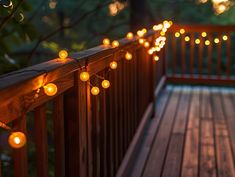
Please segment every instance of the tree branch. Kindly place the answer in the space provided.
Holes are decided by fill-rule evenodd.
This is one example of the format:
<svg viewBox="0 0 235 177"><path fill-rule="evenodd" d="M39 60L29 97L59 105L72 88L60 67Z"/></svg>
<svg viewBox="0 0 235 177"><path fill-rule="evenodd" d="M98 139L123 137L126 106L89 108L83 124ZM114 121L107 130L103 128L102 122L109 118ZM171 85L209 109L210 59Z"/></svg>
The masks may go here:
<svg viewBox="0 0 235 177"><path fill-rule="evenodd" d="M15 13L23 2L25 0L19 0L18 4L17 4L11 13L11 14L4 18L0 24L0 32L4 27L13 17Z"/></svg>
<svg viewBox="0 0 235 177"><path fill-rule="evenodd" d="M63 26L61 26L55 30L48 34L42 37L37 41L30 54L28 58L28 60L32 60L31 59L34 53L41 43L42 42L46 40L60 32L62 30L68 29L72 28L77 25L88 16L96 12L96 11L101 9L109 5L110 3L111 2L107 2L103 4L98 4L94 9L86 13L85 13L79 18L69 25Z"/></svg>

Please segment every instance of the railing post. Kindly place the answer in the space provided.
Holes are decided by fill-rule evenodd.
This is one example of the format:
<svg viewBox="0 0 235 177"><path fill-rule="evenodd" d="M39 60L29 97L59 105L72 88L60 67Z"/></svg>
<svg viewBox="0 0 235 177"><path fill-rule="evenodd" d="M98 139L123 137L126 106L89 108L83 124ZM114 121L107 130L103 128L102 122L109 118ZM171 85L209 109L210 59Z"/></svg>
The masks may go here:
<svg viewBox="0 0 235 177"><path fill-rule="evenodd" d="M66 177L87 177L87 107L86 100L87 94L86 96L87 90L86 83L79 80L79 76L80 72L75 72L74 77L74 86L64 94L64 98L65 130L65 169Z"/></svg>
<svg viewBox="0 0 235 177"><path fill-rule="evenodd" d="M28 170L27 153L27 146L25 146L19 149L15 149L13 150L14 168L14 177L27 177L28 175ZM13 124L13 126L16 131L22 131L27 137L26 122L26 116L22 116L22 117L15 120ZM0 168L1 169L1 166L0 164ZM0 174L0 177L2 175ZM0 171L1 174L1 171L1 170Z"/></svg>

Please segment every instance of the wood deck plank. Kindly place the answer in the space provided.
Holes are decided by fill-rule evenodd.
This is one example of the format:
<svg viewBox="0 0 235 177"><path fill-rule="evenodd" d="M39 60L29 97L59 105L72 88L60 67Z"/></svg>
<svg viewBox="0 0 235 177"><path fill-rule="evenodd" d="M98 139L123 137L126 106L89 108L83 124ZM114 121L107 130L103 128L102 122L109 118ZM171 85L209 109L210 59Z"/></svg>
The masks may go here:
<svg viewBox="0 0 235 177"><path fill-rule="evenodd" d="M213 90L212 93L212 107L214 119L215 136L216 148L217 171L218 177L234 177L235 175L235 171L234 167L233 160L232 152L229 139L228 132L225 120L225 116L224 115L222 101L218 90Z"/></svg>
<svg viewBox="0 0 235 177"><path fill-rule="evenodd" d="M200 159L199 176L202 177L216 177L216 169L215 150L215 145L214 136L213 123L212 110L211 106L210 97L211 96L208 88L204 88L201 92L202 96L201 94L202 101L200 109L201 116L200 135Z"/></svg>
<svg viewBox="0 0 235 177"><path fill-rule="evenodd" d="M179 99L181 90L174 88L171 96L169 104L167 106L166 111L165 113L157 134L156 133L155 141L152 147L152 151L150 153L149 159L148 159L145 170L144 169L143 177L158 177L161 175L162 167L164 162L166 151L168 144L171 131L175 115L176 112Z"/></svg>
<svg viewBox="0 0 235 177"><path fill-rule="evenodd" d="M130 176L133 177L141 177L144 167L153 143L156 132L158 130L160 122L162 119L162 115L164 114L164 110L165 110L169 99L168 99L171 93L172 89L170 88L164 90L161 95L162 95L157 102L157 104L155 110L155 116L151 121L150 119L149 127L146 133L146 137L144 141L141 149L139 153L140 155L137 160L135 164L133 165L134 167Z"/></svg>
<svg viewBox="0 0 235 177"><path fill-rule="evenodd" d="M188 112L190 103L191 91L190 87L184 87L182 91L182 95L179 102L179 106L178 107L174 125L172 135L170 142L166 159L164 167L162 176L165 177L169 177L180 176L182 158L184 142L186 127L187 120L188 116Z"/></svg>
<svg viewBox="0 0 235 177"><path fill-rule="evenodd" d="M182 167L181 174L182 177L197 177L198 175L198 163L199 145L199 113L200 99L199 101L200 92L199 88L194 88L190 107L189 115L186 136L184 151L184 155Z"/></svg>

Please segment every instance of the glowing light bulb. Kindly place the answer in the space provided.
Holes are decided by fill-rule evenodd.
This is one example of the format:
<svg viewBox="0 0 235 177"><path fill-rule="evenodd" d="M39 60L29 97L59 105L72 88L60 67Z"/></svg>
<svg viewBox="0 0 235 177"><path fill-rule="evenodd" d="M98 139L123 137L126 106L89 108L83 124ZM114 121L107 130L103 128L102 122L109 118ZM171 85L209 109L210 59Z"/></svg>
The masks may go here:
<svg viewBox="0 0 235 177"><path fill-rule="evenodd" d="M215 38L214 40L214 44L215 42L216 44L220 42L218 38Z"/></svg>
<svg viewBox="0 0 235 177"><path fill-rule="evenodd" d="M205 43L205 45L208 45L206 46L210 45L210 41L208 40L206 40Z"/></svg>
<svg viewBox="0 0 235 177"><path fill-rule="evenodd" d="M202 32L201 35L202 37L206 37L207 35L207 33L206 32Z"/></svg>
<svg viewBox="0 0 235 177"><path fill-rule="evenodd" d="M164 22L163 20L163 24L164 28L169 28L171 26L169 22L165 20Z"/></svg>
<svg viewBox="0 0 235 177"><path fill-rule="evenodd" d="M183 29L180 29L180 33L183 34L185 33L185 29L181 28Z"/></svg>
<svg viewBox="0 0 235 177"><path fill-rule="evenodd" d="M148 52L149 55L151 55L155 52L151 49L149 49Z"/></svg>
<svg viewBox="0 0 235 177"><path fill-rule="evenodd" d="M48 84L43 87L44 89L44 93L49 96L53 96L57 93L57 89L58 90L56 85L52 83L50 83Z"/></svg>
<svg viewBox="0 0 235 177"><path fill-rule="evenodd" d="M8 141L9 145L13 148L19 148L23 147L26 143L27 139L26 141L26 137L24 133L20 132L15 132L11 133L8 139Z"/></svg>
<svg viewBox="0 0 235 177"><path fill-rule="evenodd" d="M149 42L146 41L144 44L144 47L147 48L150 46Z"/></svg>
<svg viewBox="0 0 235 177"><path fill-rule="evenodd" d="M226 35L225 35L222 37L224 41L228 40L228 36Z"/></svg>
<svg viewBox="0 0 235 177"><path fill-rule="evenodd" d="M95 86L96 87L92 87L91 92L92 95L98 95L100 91L100 89L99 88Z"/></svg>
<svg viewBox="0 0 235 177"><path fill-rule="evenodd" d="M107 46L110 45L110 40L108 38L104 38L106 39L103 39L103 45Z"/></svg>
<svg viewBox="0 0 235 177"><path fill-rule="evenodd" d="M143 32L141 33L145 33L143 34L147 33L147 29L145 28L144 27L141 31Z"/></svg>
<svg viewBox="0 0 235 177"><path fill-rule="evenodd" d="M132 54L128 52L126 52L125 57L126 60L131 60L132 58Z"/></svg>
<svg viewBox="0 0 235 177"><path fill-rule="evenodd" d="M116 61L112 61L110 64L110 68L112 69L116 69L117 67L117 62Z"/></svg>
<svg viewBox="0 0 235 177"><path fill-rule="evenodd" d="M59 52L59 56L60 60L64 61L68 56L68 52L66 50L62 50Z"/></svg>
<svg viewBox="0 0 235 177"><path fill-rule="evenodd" d="M167 32L167 28L163 28L162 31L162 32L166 33L164 32Z"/></svg>
<svg viewBox="0 0 235 177"><path fill-rule="evenodd" d="M137 34L139 37L143 37L144 36L144 32L142 30L138 30L137 33Z"/></svg>
<svg viewBox="0 0 235 177"><path fill-rule="evenodd" d="M168 24L173 25L173 22L171 21L168 22L170 23Z"/></svg>
<svg viewBox="0 0 235 177"><path fill-rule="evenodd" d="M142 38L141 38L137 41L139 41L139 44L143 44L145 40Z"/></svg>
<svg viewBox="0 0 235 177"><path fill-rule="evenodd" d="M112 47L114 47L114 48L119 46L119 42L116 40L115 39L112 43Z"/></svg>
<svg viewBox="0 0 235 177"><path fill-rule="evenodd" d="M185 39L186 42L190 41L190 37L188 36L186 36Z"/></svg>
<svg viewBox="0 0 235 177"><path fill-rule="evenodd" d="M103 80L101 84L103 88L105 88L106 89L110 87L110 82L107 80Z"/></svg>
<svg viewBox="0 0 235 177"><path fill-rule="evenodd" d="M80 75L80 80L84 82L88 81L90 77L89 73L84 71L85 72L81 72Z"/></svg>
<svg viewBox="0 0 235 177"><path fill-rule="evenodd" d="M176 32L175 35L176 38L180 37L180 33L178 32Z"/></svg>
<svg viewBox="0 0 235 177"><path fill-rule="evenodd" d="M159 56L154 56L153 60L154 59L156 61L160 60L159 59Z"/></svg>
<svg viewBox="0 0 235 177"><path fill-rule="evenodd" d="M129 39L132 39L134 36L132 32L128 32L126 36L128 40Z"/></svg>
<svg viewBox="0 0 235 177"><path fill-rule="evenodd" d="M195 42L196 44L200 44L200 39L196 39Z"/></svg>
<svg viewBox="0 0 235 177"><path fill-rule="evenodd" d="M166 35L165 34L165 32L161 31L160 34L162 36Z"/></svg>

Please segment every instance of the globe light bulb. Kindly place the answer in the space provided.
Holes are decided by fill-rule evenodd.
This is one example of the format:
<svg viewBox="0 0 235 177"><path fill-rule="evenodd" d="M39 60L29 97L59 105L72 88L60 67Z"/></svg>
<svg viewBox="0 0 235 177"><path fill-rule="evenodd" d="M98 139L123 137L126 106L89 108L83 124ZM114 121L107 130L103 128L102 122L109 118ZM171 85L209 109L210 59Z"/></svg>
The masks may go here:
<svg viewBox="0 0 235 177"><path fill-rule="evenodd" d="M107 80L103 80L101 84L103 88L105 88L106 89L110 87L110 82Z"/></svg>
<svg viewBox="0 0 235 177"><path fill-rule="evenodd" d="M156 61L160 60L159 59L159 56L154 56L153 60L154 59Z"/></svg>
<svg viewBox="0 0 235 177"><path fill-rule="evenodd" d="M132 54L130 52L126 52L125 57L126 60L131 60L132 58Z"/></svg>
<svg viewBox="0 0 235 177"><path fill-rule="evenodd" d="M126 36L128 40L129 39L133 39L134 35L132 32L128 32Z"/></svg>
<svg viewBox="0 0 235 177"><path fill-rule="evenodd" d="M92 87L91 92L92 95L98 95L100 91L98 87L94 86L96 87Z"/></svg>
<svg viewBox="0 0 235 177"><path fill-rule="evenodd" d="M218 38L215 38L214 40L214 44L215 42L216 44L220 42Z"/></svg>
<svg viewBox="0 0 235 177"><path fill-rule="evenodd" d="M80 75L80 80L84 82L88 81L90 77L89 73L84 71L85 72L81 72Z"/></svg>
<svg viewBox="0 0 235 177"><path fill-rule="evenodd" d="M207 35L207 33L206 32L202 32L201 35L202 37L206 37Z"/></svg>
<svg viewBox="0 0 235 177"><path fill-rule="evenodd" d="M147 48L150 46L149 42L147 41L145 42L144 43L144 47Z"/></svg>
<svg viewBox="0 0 235 177"><path fill-rule="evenodd" d="M186 36L185 39L186 42L190 41L190 37L188 36Z"/></svg>
<svg viewBox="0 0 235 177"><path fill-rule="evenodd" d="M210 45L210 41L208 40L206 40L205 43L205 45L208 45L206 46Z"/></svg>
<svg viewBox="0 0 235 177"><path fill-rule="evenodd" d="M147 29L145 28L144 28L141 30L144 34L147 33Z"/></svg>
<svg viewBox="0 0 235 177"><path fill-rule="evenodd" d="M61 50L59 53L59 58L62 62L63 61L68 57L68 52L65 50Z"/></svg>
<svg viewBox="0 0 235 177"><path fill-rule="evenodd" d="M200 44L200 39L196 39L195 42L196 44Z"/></svg>
<svg viewBox="0 0 235 177"><path fill-rule="evenodd" d="M163 32L162 30L160 33L161 36L164 36L165 34L164 30Z"/></svg>
<svg viewBox="0 0 235 177"><path fill-rule="evenodd" d="M226 35L225 35L222 37L224 41L228 40L228 36Z"/></svg>
<svg viewBox="0 0 235 177"><path fill-rule="evenodd" d="M149 55L151 55L155 52L151 49L149 49L148 52Z"/></svg>
<svg viewBox="0 0 235 177"><path fill-rule="evenodd" d="M142 38L141 38L137 41L139 41L139 44L143 44L145 40Z"/></svg>
<svg viewBox="0 0 235 177"><path fill-rule="evenodd" d="M112 69L116 69L117 67L117 62L116 61L112 61L110 64L110 68Z"/></svg>
<svg viewBox="0 0 235 177"><path fill-rule="evenodd" d="M183 29L180 29L180 34L184 34L185 33L185 29L181 28Z"/></svg>
<svg viewBox="0 0 235 177"><path fill-rule="evenodd" d="M143 37L144 36L144 32L142 30L138 30L137 33L137 34L139 37Z"/></svg>
<svg viewBox="0 0 235 177"><path fill-rule="evenodd" d="M180 33L178 32L176 32L175 35L176 38L180 37Z"/></svg>
<svg viewBox="0 0 235 177"><path fill-rule="evenodd" d="M49 96L54 96L57 92L57 86L55 84L51 83L48 84L43 87L44 89L44 93Z"/></svg>
<svg viewBox="0 0 235 177"><path fill-rule="evenodd" d="M115 39L112 43L112 47L116 48L117 47L119 46L119 42L116 40Z"/></svg>
<svg viewBox="0 0 235 177"><path fill-rule="evenodd" d="M104 38L106 39L103 39L103 45L107 46L110 45L110 40L108 38Z"/></svg>
<svg viewBox="0 0 235 177"><path fill-rule="evenodd" d="M23 147L26 143L26 137L24 133L20 132L12 132L8 138L8 141L9 145L13 148L19 148Z"/></svg>
<svg viewBox="0 0 235 177"><path fill-rule="evenodd" d="M164 28L168 28L172 25L166 20L164 22L163 20L163 24Z"/></svg>

